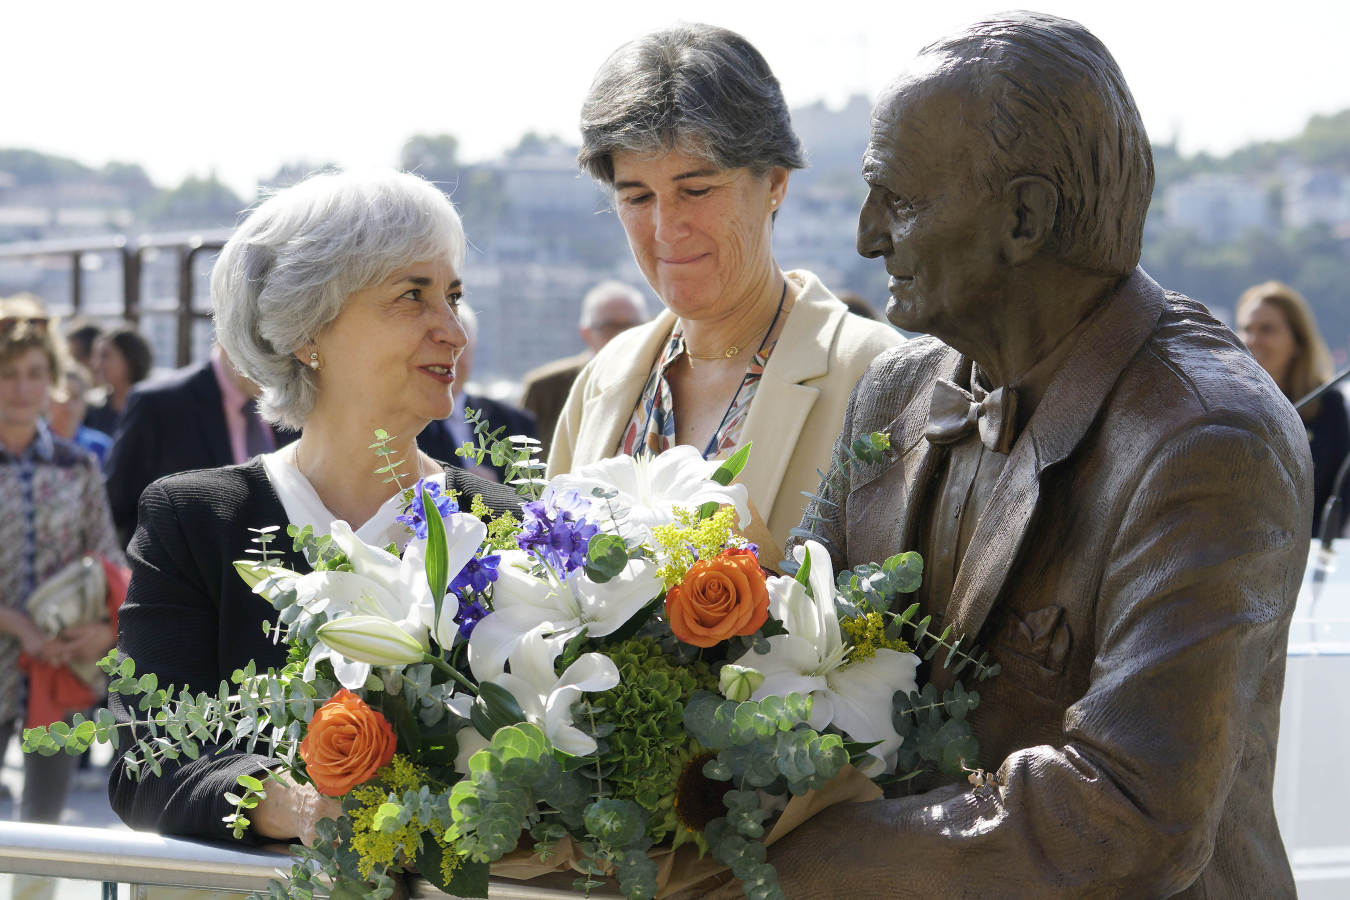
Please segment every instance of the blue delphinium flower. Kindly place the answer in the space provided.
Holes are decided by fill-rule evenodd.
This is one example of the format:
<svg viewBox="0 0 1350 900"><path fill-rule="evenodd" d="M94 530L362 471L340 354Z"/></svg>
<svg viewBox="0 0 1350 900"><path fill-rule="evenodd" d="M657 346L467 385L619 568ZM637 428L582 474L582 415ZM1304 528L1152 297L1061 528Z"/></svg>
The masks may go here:
<svg viewBox="0 0 1350 900"><path fill-rule="evenodd" d="M599 532L598 526L589 522L585 517L591 505L575 491L567 491L549 495L547 499L523 504L524 520L522 530L517 536L517 543L520 548L548 565L561 576L584 566L590 539Z"/></svg>
<svg viewBox="0 0 1350 900"><path fill-rule="evenodd" d="M424 488L433 501L435 507L443 518L460 511L455 499L444 493L440 484L430 479L420 479L413 489L413 499L404 510L404 514L397 517L396 520L411 529L418 538L424 539L428 538L427 523L422 497L422 492Z"/></svg>
<svg viewBox="0 0 1350 900"><path fill-rule="evenodd" d="M487 615L488 611L481 601L476 601L462 606L456 616L456 620L459 624L459 633L466 640L471 637L473 631L479 621Z"/></svg>
<svg viewBox="0 0 1350 900"><path fill-rule="evenodd" d="M491 583L497 580L500 554L491 554L472 558L450 583L449 589L463 598L467 589L477 593L483 593Z"/></svg>

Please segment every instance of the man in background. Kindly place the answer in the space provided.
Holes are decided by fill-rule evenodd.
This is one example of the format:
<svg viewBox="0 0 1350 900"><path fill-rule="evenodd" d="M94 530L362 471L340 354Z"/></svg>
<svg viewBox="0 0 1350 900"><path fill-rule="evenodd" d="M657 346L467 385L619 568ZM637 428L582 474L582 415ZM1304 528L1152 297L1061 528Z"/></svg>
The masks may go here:
<svg viewBox="0 0 1350 900"><path fill-rule="evenodd" d="M522 406L536 417L539 436L543 444L542 455L547 458L554 429L571 387L582 367L612 338L623 331L646 322L650 315L642 292L625 283L609 280L596 285L584 297L580 314L579 332L588 349L577 355L547 363L525 374Z"/></svg>
<svg viewBox="0 0 1350 900"><path fill-rule="evenodd" d="M259 388L237 371L218 344L213 345L208 359L133 390L115 436L104 474L114 521L124 547L130 539L137 525L137 506L140 494L149 483L163 476L183 471L241 463L261 453L268 452L295 439L297 432L276 429L261 419L255 406Z"/></svg>

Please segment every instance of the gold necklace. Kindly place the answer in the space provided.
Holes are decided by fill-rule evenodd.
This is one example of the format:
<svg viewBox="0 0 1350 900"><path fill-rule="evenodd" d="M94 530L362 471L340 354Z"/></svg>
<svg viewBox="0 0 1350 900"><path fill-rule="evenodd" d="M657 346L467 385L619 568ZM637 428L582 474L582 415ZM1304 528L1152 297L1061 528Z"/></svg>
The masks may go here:
<svg viewBox="0 0 1350 900"><path fill-rule="evenodd" d="M709 356L699 356L690 352L686 343L684 354L690 361L692 367L692 360L709 361L727 359L731 359L738 355L741 349L740 344L733 344L720 354ZM787 285L785 278L773 323L769 326L771 330L781 312L786 293ZM767 331L764 337L768 336Z"/></svg>

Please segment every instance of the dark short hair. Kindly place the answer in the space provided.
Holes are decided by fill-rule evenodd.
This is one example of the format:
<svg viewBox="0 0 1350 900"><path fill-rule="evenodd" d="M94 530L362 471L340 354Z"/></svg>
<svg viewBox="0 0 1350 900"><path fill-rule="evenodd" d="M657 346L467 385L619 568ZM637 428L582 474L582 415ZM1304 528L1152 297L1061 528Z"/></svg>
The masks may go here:
<svg viewBox="0 0 1350 900"><path fill-rule="evenodd" d="M1054 183L1060 195L1054 231L1055 248L1061 260L1096 271L1125 274L1138 265L1144 224L1154 185L1152 150L1141 117L1117 63L1100 40L1078 22L1038 13L1012 13L982 21L925 48L922 55L936 57L940 65L932 76L960 89L975 89L989 112L983 127L992 147L985 176L991 190L999 190L1012 177L1036 174Z"/></svg>
<svg viewBox="0 0 1350 900"><path fill-rule="evenodd" d="M742 36L726 29L702 24L688 24L655 31L624 44L601 65L581 110L582 143L578 163L595 179L611 186L614 180L613 153L620 150L643 153L677 149L708 160L720 169L745 168L760 176L773 167L796 169L805 167L801 144L792 129L789 112L779 84L762 55Z"/></svg>
<svg viewBox="0 0 1350 900"><path fill-rule="evenodd" d="M127 362L130 383L135 384L145 379L151 370L153 362L153 354L149 343L136 327L128 324L123 324L104 331L100 337L115 346Z"/></svg>
<svg viewBox="0 0 1350 900"><path fill-rule="evenodd" d="M78 348L81 353L86 356L92 351L93 342L103 333L103 328L95 322L82 316L74 316L65 321L63 331L68 346L73 349Z"/></svg>

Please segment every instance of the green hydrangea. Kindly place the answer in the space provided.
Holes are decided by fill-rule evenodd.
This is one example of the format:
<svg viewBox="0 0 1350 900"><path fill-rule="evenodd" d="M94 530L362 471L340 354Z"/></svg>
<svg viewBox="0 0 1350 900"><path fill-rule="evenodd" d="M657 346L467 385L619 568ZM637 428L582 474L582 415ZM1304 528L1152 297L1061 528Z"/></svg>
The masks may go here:
<svg viewBox="0 0 1350 900"><path fill-rule="evenodd" d="M707 664L700 660L684 667L666 659L657 640L650 637L632 637L608 651L621 675L619 686L592 698L598 724L609 724L614 726L600 763L613 771L606 779L614 785L618 796L630 797L650 813L649 834L657 842L676 829L673 796L683 766L699 749L681 726L683 705L697 690L715 691L716 680Z"/></svg>

